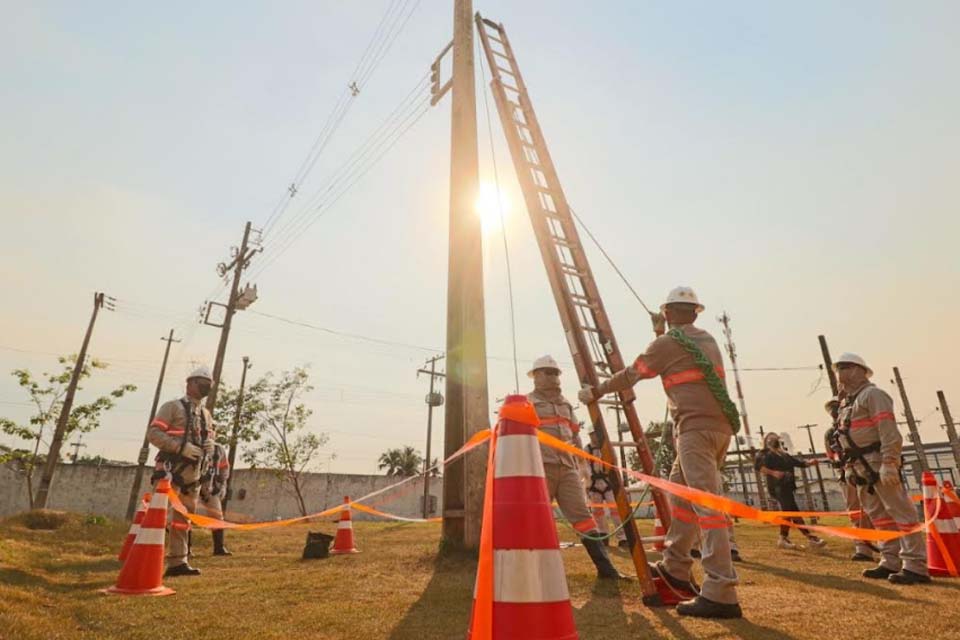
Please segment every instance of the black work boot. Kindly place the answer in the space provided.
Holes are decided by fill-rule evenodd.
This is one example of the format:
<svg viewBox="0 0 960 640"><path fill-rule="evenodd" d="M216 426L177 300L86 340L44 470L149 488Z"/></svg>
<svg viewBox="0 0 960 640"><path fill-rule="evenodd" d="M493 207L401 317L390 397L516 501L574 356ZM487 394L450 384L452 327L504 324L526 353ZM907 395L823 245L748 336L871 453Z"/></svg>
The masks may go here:
<svg viewBox="0 0 960 640"><path fill-rule="evenodd" d="M200 570L192 567L188 563L184 562L184 563L169 568L164 572L164 577L191 576L200 575Z"/></svg>
<svg viewBox="0 0 960 640"><path fill-rule="evenodd" d="M887 578L889 582L896 584L907 585L923 584L930 583L931 579L929 575L920 574L904 569L899 572L892 574Z"/></svg>
<svg viewBox="0 0 960 640"><path fill-rule="evenodd" d="M581 541L583 545L597 569L598 577L602 579L611 579L615 580L622 579L629 580L629 577L619 572L613 564L610 559L605 548L600 540L594 539L587 537L582 537ZM594 536L599 535L595 532L591 532L585 535Z"/></svg>
<svg viewBox="0 0 960 640"><path fill-rule="evenodd" d="M874 579L886 579L897 572L887 568L881 565L873 568L864 570L862 573L863 577Z"/></svg>
<svg viewBox="0 0 960 640"><path fill-rule="evenodd" d="M677 605L676 610L679 615L707 618L712 618L729 619L742 617L742 611L740 605L736 603L730 604L721 603L710 600L701 595L691 600L685 601Z"/></svg>
<svg viewBox="0 0 960 640"><path fill-rule="evenodd" d="M859 552L857 552L852 555L850 559L853 561L866 562L872 562L876 559L871 555Z"/></svg>
<svg viewBox="0 0 960 640"><path fill-rule="evenodd" d="M212 531L214 548L213 555L216 556L230 556L234 554L226 549L224 545L225 533L223 529L216 529Z"/></svg>

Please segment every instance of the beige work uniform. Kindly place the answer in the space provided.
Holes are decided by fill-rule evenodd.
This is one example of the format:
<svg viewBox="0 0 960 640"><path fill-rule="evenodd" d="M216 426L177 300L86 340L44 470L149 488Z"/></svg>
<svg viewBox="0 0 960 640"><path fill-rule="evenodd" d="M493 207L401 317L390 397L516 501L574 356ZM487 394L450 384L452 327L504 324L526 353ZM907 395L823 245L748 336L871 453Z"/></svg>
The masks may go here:
<svg viewBox="0 0 960 640"><path fill-rule="evenodd" d="M207 437L211 441L214 437L212 417L202 403L186 396L181 400L168 401L162 405L148 428L148 438L151 444L161 450L157 457L156 470L161 471L168 467L175 477L172 483L186 509L195 514L202 475L208 462L203 454L198 462L191 462L178 456L185 438L197 446L202 446L202 426L207 425ZM170 509L172 513L169 538L166 555L166 567L171 568L187 562L189 522L182 514ZM188 417L183 404L189 407L193 415L192 427L187 434ZM172 460L164 461L164 455L171 456Z"/></svg>
<svg viewBox="0 0 960 640"><path fill-rule="evenodd" d="M580 469L577 461L572 454L541 445L541 452L548 491L551 500L556 500L563 515L579 533L587 533L597 530L597 525L586 503L585 490L580 477ZM558 392L535 390L526 396L534 407L541 422L541 430L558 439L579 446L578 426L571 404Z"/></svg>
<svg viewBox="0 0 960 640"><path fill-rule="evenodd" d="M853 526L859 528L872 529L874 528L870 519L863 508L860 502L858 487L845 480L841 486L844 496L846 507L848 511L858 512L850 515L850 520ZM867 541L861 540L855 540L855 553L861 554L873 557L874 550Z"/></svg>
<svg viewBox="0 0 960 640"><path fill-rule="evenodd" d="M689 353L668 334L654 340L632 365L617 373L597 390L604 394L622 390L634 385L640 380L661 376L677 435L676 442L677 455L669 477L671 481L718 495L722 493L722 477L720 473L732 435L732 429L718 402L705 383L703 374ZM738 579L730 554L730 520L726 515L688 502L671 495L671 524L666 537L663 560L666 571L680 580L690 580L693 561L689 551L701 539L701 560L705 575L701 592L704 597L716 602L730 604L737 602L736 586ZM719 346L708 332L689 324L675 326L694 342L712 363L718 375L723 379L724 371Z"/></svg>
<svg viewBox="0 0 960 640"><path fill-rule="evenodd" d="M867 383L859 389L848 393L840 409L839 420L841 427L840 444L847 448L851 440L856 447L864 448L879 442L880 450L864 454L864 459L874 472L879 473L881 464L886 463L899 467L903 440L896 423L893 400L886 392L871 383ZM878 480L869 491L867 484L857 484L857 492L861 504L876 530L903 531L911 529L918 524L917 512L902 483L894 485L882 485ZM919 532L879 544L882 558L879 565L893 571L904 569L922 575L928 575L924 533ZM861 461L853 460L847 466L848 481L867 480L870 474Z"/></svg>
<svg viewBox="0 0 960 640"><path fill-rule="evenodd" d="M626 536L618 510L615 504L615 495L608 480L607 473L619 473L613 470L607 471L606 467L597 462L584 460L580 462L582 483L586 488L586 495L596 523L598 531L604 535L613 535L620 541L626 541ZM590 444L586 445L585 451L589 454L598 458L602 458L601 449ZM616 533L611 534L611 527Z"/></svg>

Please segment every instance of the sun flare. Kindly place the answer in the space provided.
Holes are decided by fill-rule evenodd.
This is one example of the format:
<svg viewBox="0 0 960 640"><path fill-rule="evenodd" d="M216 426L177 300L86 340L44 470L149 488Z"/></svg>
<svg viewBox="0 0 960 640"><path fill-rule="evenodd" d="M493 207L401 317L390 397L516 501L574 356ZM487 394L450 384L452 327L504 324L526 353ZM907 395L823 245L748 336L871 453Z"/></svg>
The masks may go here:
<svg viewBox="0 0 960 640"><path fill-rule="evenodd" d="M480 183L478 198L475 205L476 214L480 217L483 234L489 234L499 231L502 225L501 218L505 219L509 214L510 210L509 201L502 189L498 190L494 183L484 181Z"/></svg>

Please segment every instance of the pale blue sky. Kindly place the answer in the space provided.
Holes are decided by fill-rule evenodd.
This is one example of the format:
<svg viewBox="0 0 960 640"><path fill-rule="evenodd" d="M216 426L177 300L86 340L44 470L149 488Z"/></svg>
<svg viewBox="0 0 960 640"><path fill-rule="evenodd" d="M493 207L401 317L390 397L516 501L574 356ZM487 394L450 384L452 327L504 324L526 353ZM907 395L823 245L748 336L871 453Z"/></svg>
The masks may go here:
<svg viewBox="0 0 960 640"><path fill-rule="evenodd" d="M943 389L960 414L955 326L959 303L956 149L960 148L960 6L949 2L754 3L668 2L499 2L476 2L476 9L506 25L568 197L650 305L679 283L693 285L708 308L700 324L719 336L716 314L730 312L743 367L817 365L817 333L827 334L833 352L857 350L877 369L877 381L889 391L892 365L900 365L926 440L942 439L934 391ZM7 231L0 247L2 348L0 352L0 414L21 419L28 412L7 370L51 367L52 355L77 350L95 289L128 301L121 312L103 314L90 351L115 363L91 392L129 378L141 386L88 439L88 452L133 460L141 438L167 329L181 326L164 398L175 397L191 360L213 360L217 331L188 322L216 281L214 266L238 240L244 220L264 223L338 99L389 1L363 2L214 3L123 6L105 3L5 3L0 29L0 206ZM374 169L257 278L261 298L252 309L343 331L428 347L444 345L449 102L429 111ZM423 445L426 382L414 373L431 351L359 342L291 326L249 312L238 315L228 354L227 382L238 383L240 356L250 355L254 374L310 363L317 389L309 398L316 430L330 432L334 472L372 472L379 453L389 446ZM301 193L311 192L358 147L419 79L451 35L451 2L423 0L343 121ZM501 181L513 205L506 226L513 265L521 368L544 351L570 359L499 127L493 123ZM824 421L825 382L809 396L817 371L743 374L751 423L797 434L792 425ZM487 239L486 281L491 399L513 390L502 240L497 232ZM650 339L645 314L594 250L593 264L625 357L631 358ZM662 416L663 390L650 382L640 389L640 414L646 420ZM493 180L483 101L479 102L482 179Z"/></svg>

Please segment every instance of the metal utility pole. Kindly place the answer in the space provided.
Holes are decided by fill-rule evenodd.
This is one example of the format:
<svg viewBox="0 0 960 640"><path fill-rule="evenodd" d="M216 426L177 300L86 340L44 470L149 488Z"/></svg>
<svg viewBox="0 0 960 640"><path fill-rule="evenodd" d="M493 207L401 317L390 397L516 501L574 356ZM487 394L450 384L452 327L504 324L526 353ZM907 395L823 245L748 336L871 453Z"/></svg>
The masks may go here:
<svg viewBox="0 0 960 640"><path fill-rule="evenodd" d="M94 295L94 305L91 317L75 364L55 430L42 475L33 509L45 509L54 472L59 461L60 451L71 411L78 383L83 370L88 346L100 308L104 307L110 310L114 309L115 299L97 291Z"/></svg>
<svg viewBox="0 0 960 640"><path fill-rule="evenodd" d="M138 466L131 489L127 507L126 516L127 520L133 520L136 510L146 464L149 454L149 441L145 432L144 439L138 457ZM147 424L147 431L155 416L159 403L171 346L174 342L179 344L180 340L174 339L174 330L171 329L167 338L161 337L162 341L166 342L161 368Z"/></svg>
<svg viewBox="0 0 960 640"><path fill-rule="evenodd" d="M260 249L250 247L251 222L246 222L242 242L233 259L229 264L220 263L217 268L220 275L224 278L232 269L233 273L232 285L226 305L210 302L207 307L204 323L213 326L222 328L212 374L213 378L212 386L207 398L207 409L212 412L216 402L232 319L235 312L246 308L256 300L257 296L256 286L252 287L248 284L242 292L239 291L241 277L243 270L247 268L251 259ZM209 320L210 312L214 305L224 307L225 311L224 319L222 324L217 324Z"/></svg>
<svg viewBox="0 0 960 640"><path fill-rule="evenodd" d="M907 423L910 431L911 439L916 454L921 467L922 471L930 471L930 469L922 443L920 439L916 421L913 414L898 367L893 367L895 382L899 390Z"/></svg>
<svg viewBox="0 0 960 640"><path fill-rule="evenodd" d="M489 409L487 387L481 222L475 210L479 179L474 62L473 10L471 0L454 0L451 130L451 151L446 363L445 457L454 453L475 433L489 428ZM472 454L449 465L443 476L443 544L453 548L477 548L479 544L487 457Z"/></svg>
<svg viewBox="0 0 960 640"><path fill-rule="evenodd" d="M234 465L237 448L239 431L244 401L245 380L247 372L252 366L249 361L249 357L243 355L242 362L243 362L240 387L238 391L237 404L231 436L229 444L228 460L230 475L227 482L227 489L226 496L222 502L222 510L225 516L228 501L231 495L230 486L234 473Z"/></svg>
<svg viewBox="0 0 960 640"><path fill-rule="evenodd" d="M827 373L832 393L835 398L839 394L839 389L835 371L833 369L833 365L832 361L825 337L824 335L819 335L818 338L824 363L825 369Z"/></svg>
<svg viewBox="0 0 960 640"><path fill-rule="evenodd" d="M78 460L79 454L79 449L88 447L86 446L88 445L82 444L82 440L83 434L79 434L76 442L70 445L74 450L72 457L72 464L76 465Z"/></svg>
<svg viewBox="0 0 960 640"><path fill-rule="evenodd" d="M429 365L429 370L422 368L417 370L418 377L422 373L430 376L430 390L425 399L428 408L427 431L424 464L424 481L422 514L425 520L429 515L429 491L430 485L429 481L431 461L432 429L432 417L434 408L442 405L444 401L442 394L434 391L435 378L444 378L445 374L436 372L436 362L444 358L444 355L439 355L427 360L424 366Z"/></svg>
<svg viewBox="0 0 960 640"><path fill-rule="evenodd" d="M823 503L823 509L825 512L829 510L828 500L822 475L819 464L816 464L815 467L817 478ZM815 447L814 440L812 437L812 428L818 425L814 424L807 424L798 426L798 428L807 430L810 446L810 453L816 457L817 453Z"/></svg>
<svg viewBox="0 0 960 640"><path fill-rule="evenodd" d="M940 406L945 422L945 427L947 431L948 440L952 450L956 466L960 470L960 441L943 391L937 391L937 394Z"/></svg>

